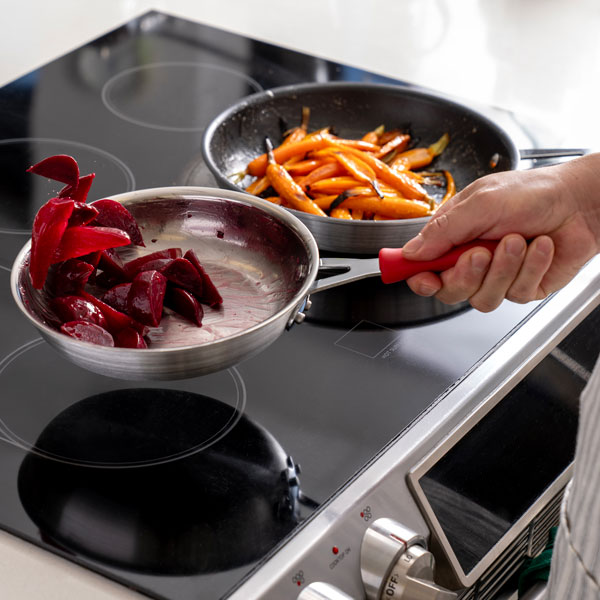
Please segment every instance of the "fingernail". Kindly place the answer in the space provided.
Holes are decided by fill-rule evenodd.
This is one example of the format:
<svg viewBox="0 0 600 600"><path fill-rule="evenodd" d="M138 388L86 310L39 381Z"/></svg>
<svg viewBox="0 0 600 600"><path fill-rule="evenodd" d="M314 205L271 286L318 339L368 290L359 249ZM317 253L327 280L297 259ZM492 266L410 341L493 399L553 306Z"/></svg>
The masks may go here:
<svg viewBox="0 0 600 600"><path fill-rule="evenodd" d="M423 245L424 241L422 235L419 233L416 237L408 241L403 247L403 254L407 254L416 253Z"/></svg>
<svg viewBox="0 0 600 600"><path fill-rule="evenodd" d="M418 291L419 295L429 297L434 295L440 290L437 288L433 288L427 285L421 285L418 287Z"/></svg>
<svg viewBox="0 0 600 600"><path fill-rule="evenodd" d="M479 251L472 254L471 259L471 266L473 270L478 271L482 271L486 269L490 263L491 257L490 253L481 251Z"/></svg>
<svg viewBox="0 0 600 600"><path fill-rule="evenodd" d="M547 237L540 237L536 242L536 252L544 256L550 255L553 251L553 243L551 239Z"/></svg>
<svg viewBox="0 0 600 600"><path fill-rule="evenodd" d="M525 248L525 243L523 239L518 237L510 237L506 242L505 248L507 253L513 256L520 256L524 252Z"/></svg>

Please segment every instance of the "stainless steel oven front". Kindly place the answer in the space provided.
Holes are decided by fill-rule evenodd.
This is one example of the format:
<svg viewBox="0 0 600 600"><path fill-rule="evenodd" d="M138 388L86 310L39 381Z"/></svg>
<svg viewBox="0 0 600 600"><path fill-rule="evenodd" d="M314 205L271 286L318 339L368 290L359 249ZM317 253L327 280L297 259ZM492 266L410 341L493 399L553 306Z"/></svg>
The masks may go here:
<svg viewBox="0 0 600 600"><path fill-rule="evenodd" d="M600 322L600 259L591 261L571 284L542 303L497 346L386 447L329 502L304 524L294 537L253 571L231 596L234 600L298 598L303 599L402 599L444 598L479 599L494 598L527 557L541 552L551 527L557 524L562 493L571 474L577 427L579 398L599 353L597 333Z"/></svg>

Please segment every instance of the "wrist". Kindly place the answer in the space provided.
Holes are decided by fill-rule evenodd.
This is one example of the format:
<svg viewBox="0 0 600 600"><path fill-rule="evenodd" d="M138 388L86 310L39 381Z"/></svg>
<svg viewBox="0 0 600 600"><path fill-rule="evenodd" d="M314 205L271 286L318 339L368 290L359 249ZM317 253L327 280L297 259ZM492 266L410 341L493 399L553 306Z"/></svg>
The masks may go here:
<svg viewBox="0 0 600 600"><path fill-rule="evenodd" d="M559 174L563 191L562 197L572 209L574 213L580 213L596 241L597 251L600 251L600 153L593 153L580 158L574 159L566 163L561 164Z"/></svg>

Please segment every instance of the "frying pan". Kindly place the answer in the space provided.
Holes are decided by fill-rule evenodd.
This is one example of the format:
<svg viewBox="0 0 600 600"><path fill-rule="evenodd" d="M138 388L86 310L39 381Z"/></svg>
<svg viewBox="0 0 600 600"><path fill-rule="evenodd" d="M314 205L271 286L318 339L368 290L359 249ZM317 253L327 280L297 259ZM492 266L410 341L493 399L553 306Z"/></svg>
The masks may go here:
<svg viewBox="0 0 600 600"><path fill-rule="evenodd" d="M224 369L256 354L270 344L288 327L303 320L309 295L342 284L381 274L384 283L399 281L421 270L442 270L452 265L465 248L457 248L434 262L407 261L398 255L399 249L382 250L379 259L343 258L320 259L316 241L305 225L290 212L265 200L244 193L209 188L171 187L129 192L112 197L127 207L139 224L147 245L145 249L130 244L121 254L124 260L131 260L144 253L172 247L194 249L223 297L221 309L206 309L202 327L197 326L170 312L163 316L159 327L151 329L149 349L130 349L106 347L81 341L62 334L50 324L57 319L50 312L48 291L33 289L28 270L31 241L26 244L15 259L11 274L11 289L17 305L46 341L68 360L97 373L124 379L176 379L201 375ZM316 280L319 270L334 272L333 276Z"/></svg>
<svg viewBox="0 0 600 600"><path fill-rule="evenodd" d="M279 141L284 131L299 124L301 107L306 106L311 109L310 130L331 126L340 137L359 138L383 123L387 129L408 128L420 146L428 146L446 132L450 135L450 144L434 163L431 169L451 171L459 191L478 178L493 172L516 169L521 158L550 158L585 154L585 150L518 150L508 134L485 116L465 106L433 93L392 85L336 82L304 84L277 88L249 96L226 110L214 119L205 131L202 149L204 160L221 187L242 192L253 179L248 176L238 182L236 175L244 172L249 161L264 152L264 138ZM375 254L383 247L400 247L420 231L429 217L389 221L349 221L312 215L289 209L307 226L314 236L320 249L343 254ZM490 162L498 163L493 169Z"/></svg>

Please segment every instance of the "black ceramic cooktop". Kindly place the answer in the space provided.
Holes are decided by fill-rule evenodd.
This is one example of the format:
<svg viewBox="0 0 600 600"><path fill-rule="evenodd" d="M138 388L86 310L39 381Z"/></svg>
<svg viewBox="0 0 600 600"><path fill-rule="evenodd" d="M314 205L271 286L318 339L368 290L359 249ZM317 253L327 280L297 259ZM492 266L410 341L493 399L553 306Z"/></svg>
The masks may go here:
<svg viewBox="0 0 600 600"><path fill-rule="evenodd" d="M164 383L134 383L95 375L67 362L40 339L14 306L9 287L10 268L17 253L27 240L35 211L59 189L49 181L25 173L27 166L58 152L76 157L82 173L95 172L93 199L129 190L172 185L217 185L201 160L201 139L206 125L227 106L249 94L272 87L316 80L391 81L376 75L157 13L151 12L0 89L0 384L0 527L42 547L120 581L152 597L179 600L224 597L389 442L484 355L532 309L507 304L491 315L444 309L433 301L416 298L401 284L386 287L373 281L321 294L310 319L286 332L263 353L230 369L201 378Z"/></svg>

